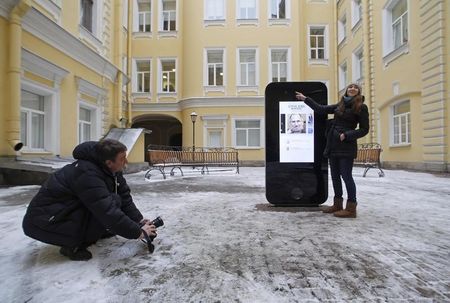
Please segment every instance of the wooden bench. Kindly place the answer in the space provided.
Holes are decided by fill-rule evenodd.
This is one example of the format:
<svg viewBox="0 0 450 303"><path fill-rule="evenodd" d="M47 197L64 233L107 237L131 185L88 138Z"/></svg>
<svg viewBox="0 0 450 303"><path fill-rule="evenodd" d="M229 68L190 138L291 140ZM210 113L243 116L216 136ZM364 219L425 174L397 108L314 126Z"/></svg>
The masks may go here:
<svg viewBox="0 0 450 303"><path fill-rule="evenodd" d="M364 178L370 168L379 168L378 174L380 178L386 176L381 167L380 157L382 150L381 145L377 143L364 143L358 145L357 157L353 163L361 165L365 168L363 175Z"/></svg>
<svg viewBox="0 0 450 303"><path fill-rule="evenodd" d="M149 156L149 168L145 175L146 180L151 178L151 171L158 170L166 180L167 169L170 169L170 175L173 176L177 168L183 177L184 175L182 167L201 167L201 174L209 173L209 166L230 167L236 167L236 173L239 173L239 164L238 153L235 149L212 149L204 150L202 149L194 151L190 150L182 150L150 149L148 150Z"/></svg>

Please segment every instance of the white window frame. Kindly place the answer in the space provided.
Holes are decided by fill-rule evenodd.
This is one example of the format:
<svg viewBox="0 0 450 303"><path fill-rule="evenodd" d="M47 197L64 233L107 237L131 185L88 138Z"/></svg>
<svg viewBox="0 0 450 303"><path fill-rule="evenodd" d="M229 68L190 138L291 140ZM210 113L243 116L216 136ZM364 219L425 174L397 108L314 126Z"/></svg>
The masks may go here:
<svg viewBox="0 0 450 303"><path fill-rule="evenodd" d="M205 147L216 148L214 147L209 145L208 142L209 130L212 129L216 129L222 131L223 136L222 141L222 147L228 146L226 145L227 131L227 127L228 115L205 115L200 118L203 120L203 142L206 142Z"/></svg>
<svg viewBox="0 0 450 303"><path fill-rule="evenodd" d="M178 67L177 60L175 57L162 57L158 58L158 94L171 95L176 95L178 90L177 91L178 80L177 82L178 75L177 71ZM162 68L162 63L166 61L174 61L175 65L175 71L169 71L169 78L171 72L175 72L175 88L174 86L175 91L171 92L172 91L164 91L162 86L163 84L163 76L164 76Z"/></svg>
<svg viewBox="0 0 450 303"><path fill-rule="evenodd" d="M342 43L342 42L346 40L346 36L347 34L346 30L347 24L347 18L345 14L338 20L338 45Z"/></svg>
<svg viewBox="0 0 450 303"><path fill-rule="evenodd" d="M364 79L364 61L363 46L359 46L356 50L352 52L352 82L359 83Z"/></svg>
<svg viewBox="0 0 450 303"><path fill-rule="evenodd" d="M101 125L100 127L101 116L100 111L101 111L99 107L94 105L89 102L83 100L79 100L78 103L78 112L77 119L78 123L77 134L78 142L81 143L87 141L94 141L100 139L101 135ZM88 140L81 141L80 126L80 124L84 124L85 122L80 120L80 109L82 108L88 110L91 114L91 122L90 134L91 138Z"/></svg>
<svg viewBox="0 0 450 303"><path fill-rule="evenodd" d="M179 26L178 21L178 2L177 0L169 1L170 2L175 2L175 10L167 11L163 11L163 2L166 0L159 0L159 14L158 14L160 22L159 23L159 32L162 33L172 33L177 32ZM169 18L174 12L175 16L174 19L170 18L169 20L174 20L175 22L175 29L164 29L164 14L166 13L169 12ZM169 23L168 22L170 28L170 21Z"/></svg>
<svg viewBox="0 0 450 303"><path fill-rule="evenodd" d="M385 66L387 65L401 55L409 52L409 42L410 38L409 34L410 30L410 7L409 2L410 1L406 0L407 6L406 15L407 13L407 24L408 34L407 41L405 42L397 48L395 48L394 43L394 38L392 18L392 10L401 0L389 0L383 8L382 13L382 29L383 38L382 36L383 48L383 59ZM403 27L401 31L403 33Z"/></svg>
<svg viewBox="0 0 450 303"><path fill-rule="evenodd" d="M308 30L308 56L309 64L323 64L328 65L329 53L329 44L328 40L329 34L328 25L322 24L308 24L307 28ZM323 29L324 31L324 58L312 58L311 55L311 29L316 29L318 28Z"/></svg>
<svg viewBox="0 0 450 303"><path fill-rule="evenodd" d="M351 5L351 13L352 29L357 25L359 24L362 19L362 0L352 0Z"/></svg>
<svg viewBox="0 0 450 303"><path fill-rule="evenodd" d="M348 81L348 67L347 62L344 62L339 65L339 91L341 91L346 88Z"/></svg>
<svg viewBox="0 0 450 303"><path fill-rule="evenodd" d="M44 123L44 149L33 149L27 146L24 146L20 153L52 153L59 154L59 141L60 131L59 122L60 122L58 113L59 109L60 97L58 88L52 89L42 86L35 82L24 79L21 80L21 89L44 97L44 110L45 114ZM22 105L21 107L21 113L22 111Z"/></svg>
<svg viewBox="0 0 450 303"><path fill-rule="evenodd" d="M257 47L239 47L238 49L237 47L236 60L237 60L236 64L237 78L236 76L237 82L237 86L240 87L245 88L258 87L259 85L259 52ZM254 50L255 52L255 84L253 85L249 85L248 82L244 84L241 78L241 65L244 64L247 66L247 81L249 77L248 67L249 63L241 63L240 60L240 52L244 50Z"/></svg>
<svg viewBox="0 0 450 303"><path fill-rule="evenodd" d="M122 24L123 28L128 29L128 0L122 0Z"/></svg>
<svg viewBox="0 0 450 303"><path fill-rule="evenodd" d="M251 18L249 17L248 16L248 10L247 12L247 16L241 16L241 2L247 0L236 0L236 19L239 20L257 20L259 15L259 8L258 6L259 0L253 0L255 5L254 6L255 12L255 16Z"/></svg>
<svg viewBox="0 0 450 303"><path fill-rule="evenodd" d="M412 130L411 124L412 120L411 119L411 104L410 100L402 100L397 102L391 106L391 120L392 125L391 130L391 146L403 146L411 144L411 128ZM395 114L395 107L402 105L404 103L409 103L409 112L404 113L400 114ZM399 133L398 134L399 142L395 142L395 124L399 124L398 129ZM405 127L403 130L401 123L402 119L405 119ZM404 141L402 141L402 137L403 133L407 139Z"/></svg>
<svg viewBox="0 0 450 303"><path fill-rule="evenodd" d="M104 0L93 0L92 17L92 29L91 31L82 25L82 16L83 12L82 9L81 0L79 1L80 7L80 23L79 21L80 36L90 42L100 53L103 43L102 34L101 34L103 22L103 4Z"/></svg>
<svg viewBox="0 0 450 303"><path fill-rule="evenodd" d="M224 48L205 48L204 51L204 75L203 84L206 90L218 90L223 91L225 86L226 86L226 49ZM209 79L209 67L210 63L208 63L208 52L210 51L222 51L222 58L223 84L221 85L211 85L208 83ZM212 63L214 66L214 68L216 64ZM215 71L216 73L216 68Z"/></svg>
<svg viewBox="0 0 450 303"><path fill-rule="evenodd" d="M285 0L285 18L279 18L279 13L278 8L276 13L277 17L272 17L272 13L271 9L272 5L272 2L277 1L281 1L279 0L267 0L268 10L267 14L269 21L289 21L291 17L291 5L290 0Z"/></svg>
<svg viewBox="0 0 450 303"><path fill-rule="evenodd" d="M232 146L237 149L259 149L264 148L264 118L262 117L254 117L243 116L241 117L232 117L231 122L232 120ZM250 128L246 128L247 130L247 137L246 141L247 145L243 146L238 146L237 143L237 132L238 128L236 128L236 122L238 121L259 121L260 123L260 129L259 127L260 133L259 146L248 146L248 129Z"/></svg>
<svg viewBox="0 0 450 303"><path fill-rule="evenodd" d="M132 79L133 77L132 86L132 92L135 94L146 94L150 95L152 91L151 83L152 81L152 62L151 58L133 58L132 61ZM149 75L149 92L142 91L138 91L138 74L142 74L148 73ZM150 71L146 71L142 72L137 70L137 63L141 61L149 61ZM144 78L145 77L142 77L142 82Z"/></svg>
<svg viewBox="0 0 450 303"><path fill-rule="evenodd" d="M152 33L152 25L153 13L152 4L154 0L146 0L148 1L140 0L133 0L133 32L135 33L144 34L148 34ZM150 4L150 11L144 11L140 12L139 9L139 2L149 2ZM144 20L149 22L144 22L144 31L140 31L140 29L139 18L141 14L144 15ZM149 31L145 31L145 25L146 25L148 24L150 25L150 29ZM149 12L149 19L148 21L145 17Z"/></svg>
<svg viewBox="0 0 450 303"><path fill-rule="evenodd" d="M204 20L207 21L220 21L224 22L226 18L227 12L226 6L225 4L225 0L205 0L203 1L204 7ZM208 11L209 3L217 3L215 8L215 12L216 14L219 9L217 7L218 4L222 3L223 12L222 16L210 14L209 13Z"/></svg>
<svg viewBox="0 0 450 303"><path fill-rule="evenodd" d="M291 48L289 47L270 47L269 50L268 60L269 66L269 75L268 82L274 82L273 79L273 68L272 55L272 51L279 50L283 50L287 52L286 60L287 68L286 67L287 76L286 74L287 80L285 81L291 81L292 76L291 67ZM279 70L279 64L278 66L278 72Z"/></svg>

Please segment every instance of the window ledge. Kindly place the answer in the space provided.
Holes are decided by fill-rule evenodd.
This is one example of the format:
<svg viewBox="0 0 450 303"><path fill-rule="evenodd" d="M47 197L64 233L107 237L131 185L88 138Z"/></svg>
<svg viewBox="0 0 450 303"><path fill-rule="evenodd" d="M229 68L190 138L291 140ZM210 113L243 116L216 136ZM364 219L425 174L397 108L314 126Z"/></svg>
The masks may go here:
<svg viewBox="0 0 450 303"><path fill-rule="evenodd" d="M254 147L238 146L237 146L234 146L235 149L244 150L258 150L264 148L260 146Z"/></svg>
<svg viewBox="0 0 450 303"><path fill-rule="evenodd" d="M53 153L49 151L38 149L25 149L20 151L21 155L53 155Z"/></svg>
<svg viewBox="0 0 450 303"><path fill-rule="evenodd" d="M392 144L388 147L392 148L396 148L409 147L411 146L411 143L403 143L399 144Z"/></svg>
<svg viewBox="0 0 450 303"><path fill-rule="evenodd" d="M347 40L345 36L338 44L338 50L340 50L347 44Z"/></svg>
<svg viewBox="0 0 450 303"><path fill-rule="evenodd" d="M281 19L273 18L269 18L268 22L269 26L275 25L279 25L288 26L290 25L291 21L290 19Z"/></svg>
<svg viewBox="0 0 450 303"><path fill-rule="evenodd" d="M85 42L90 46L94 48L99 54L102 54L102 45L103 47L102 41L98 39L95 35L83 26L80 23L79 28L80 32L80 36L81 40Z"/></svg>
<svg viewBox="0 0 450 303"><path fill-rule="evenodd" d="M225 92L225 86L204 86L204 91L207 92Z"/></svg>
<svg viewBox="0 0 450 303"><path fill-rule="evenodd" d="M236 22L237 26L258 26L259 20L255 18L251 19L236 19Z"/></svg>
<svg viewBox="0 0 450 303"><path fill-rule="evenodd" d="M158 30L158 38L177 38L178 32L176 31L164 31L160 30L159 32Z"/></svg>
<svg viewBox="0 0 450 303"><path fill-rule="evenodd" d="M158 92L158 97L176 97L177 95L177 93L175 92Z"/></svg>
<svg viewBox="0 0 450 303"><path fill-rule="evenodd" d="M133 92L132 95L133 98L146 98L151 99L151 92Z"/></svg>
<svg viewBox="0 0 450 303"><path fill-rule="evenodd" d="M207 20L205 18L204 23L204 27L216 26L225 27L225 19Z"/></svg>
<svg viewBox="0 0 450 303"><path fill-rule="evenodd" d="M361 18L354 24L353 24L352 28L352 32L354 35L356 31L357 32L361 26L362 22L362 18Z"/></svg>
<svg viewBox="0 0 450 303"><path fill-rule="evenodd" d="M321 65L328 66L329 64L329 60L327 59L308 59L308 63L311 65Z"/></svg>
<svg viewBox="0 0 450 303"><path fill-rule="evenodd" d="M237 86L237 91L240 92L258 92L258 86Z"/></svg>
<svg viewBox="0 0 450 303"><path fill-rule="evenodd" d="M409 52L409 44L410 43L406 42L396 49L392 51L383 57L383 61L384 67L386 67L393 61L404 54L408 54Z"/></svg>
<svg viewBox="0 0 450 303"><path fill-rule="evenodd" d="M152 32L133 32L132 37L135 38L152 38Z"/></svg>

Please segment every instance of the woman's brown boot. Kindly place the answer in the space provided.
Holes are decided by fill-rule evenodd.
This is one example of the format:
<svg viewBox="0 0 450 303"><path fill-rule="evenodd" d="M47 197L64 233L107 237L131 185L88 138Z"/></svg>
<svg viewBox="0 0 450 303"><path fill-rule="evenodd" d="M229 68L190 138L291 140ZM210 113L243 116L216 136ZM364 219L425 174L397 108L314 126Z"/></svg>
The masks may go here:
<svg viewBox="0 0 450 303"><path fill-rule="evenodd" d="M347 200L346 210L341 210L334 213L334 216L342 218L356 218L357 215L356 210L357 204L356 202Z"/></svg>
<svg viewBox="0 0 450 303"><path fill-rule="evenodd" d="M339 211L343 209L343 198L340 198L334 197L334 202L333 206L330 206L324 209L323 212L324 213L333 213Z"/></svg>

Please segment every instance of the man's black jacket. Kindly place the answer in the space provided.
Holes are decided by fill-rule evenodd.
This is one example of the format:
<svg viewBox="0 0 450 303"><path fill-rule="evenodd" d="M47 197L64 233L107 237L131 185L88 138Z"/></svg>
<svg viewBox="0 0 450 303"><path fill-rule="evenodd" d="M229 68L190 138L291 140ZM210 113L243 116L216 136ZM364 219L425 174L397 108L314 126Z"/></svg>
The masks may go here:
<svg viewBox="0 0 450 303"><path fill-rule="evenodd" d="M30 203L23 221L23 228L26 235L43 242L55 245L74 247L83 243L88 239L98 239L106 229L113 233L129 239L137 239L141 233L139 222L143 217L133 202L128 186L121 172L114 175L97 159L95 152L95 142L86 142L77 146L72 153L77 161L64 167L51 175ZM101 226L101 230L89 228L94 220L98 221L96 226Z"/></svg>

